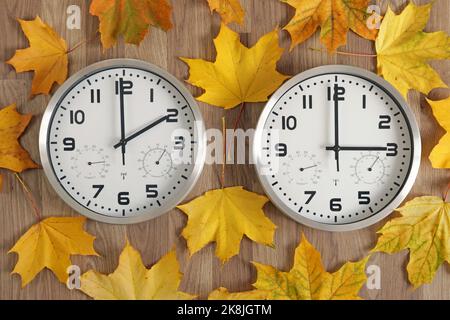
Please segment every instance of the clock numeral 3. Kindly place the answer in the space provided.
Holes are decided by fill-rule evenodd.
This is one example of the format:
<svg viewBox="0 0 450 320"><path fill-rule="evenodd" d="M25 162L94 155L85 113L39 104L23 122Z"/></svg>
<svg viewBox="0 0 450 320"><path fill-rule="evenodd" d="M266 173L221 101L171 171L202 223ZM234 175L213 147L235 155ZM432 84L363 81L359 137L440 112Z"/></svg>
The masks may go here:
<svg viewBox="0 0 450 320"><path fill-rule="evenodd" d="M70 113L70 124L76 124L80 125L84 123L85 119L85 113L81 110L75 110L77 111L71 110Z"/></svg>
<svg viewBox="0 0 450 320"><path fill-rule="evenodd" d="M279 143L275 145L276 156L279 157L285 157L287 154L287 145L283 143Z"/></svg>
<svg viewBox="0 0 450 320"><path fill-rule="evenodd" d="M388 143L387 146L387 152L386 156L388 156L393 157L398 155L398 145L394 143Z"/></svg>
<svg viewBox="0 0 450 320"><path fill-rule="evenodd" d="M64 151L74 151L75 149L75 139L71 137L67 137L63 139Z"/></svg>
<svg viewBox="0 0 450 320"><path fill-rule="evenodd" d="M341 203L342 199L340 198L332 198L330 201L330 210L334 212L338 212L342 210L342 205Z"/></svg>
<svg viewBox="0 0 450 320"><path fill-rule="evenodd" d="M358 196L359 204L362 205L366 205L370 204L370 192L368 191L360 191L358 192Z"/></svg>
<svg viewBox="0 0 450 320"><path fill-rule="evenodd" d="M146 188L147 198L157 198L158 196L158 192L157 187L158 189L158 185L146 185Z"/></svg>
<svg viewBox="0 0 450 320"><path fill-rule="evenodd" d="M104 188L104 185L92 185L93 190L94 189L98 189L97 190L93 198L94 198L94 199L98 197Z"/></svg>
<svg viewBox="0 0 450 320"><path fill-rule="evenodd" d="M129 193L130 192L122 192L118 193L118 204L121 205L128 205L130 204Z"/></svg>
<svg viewBox="0 0 450 320"><path fill-rule="evenodd" d="M167 120L165 121L169 122L174 123L178 122L178 118L177 118L179 113L177 109L167 109Z"/></svg>
<svg viewBox="0 0 450 320"><path fill-rule="evenodd" d="M282 116L282 129L285 130L285 129L292 130L296 129L297 125L297 121L296 117L292 116Z"/></svg>
<svg viewBox="0 0 450 320"><path fill-rule="evenodd" d="M381 129L389 129L391 128L390 124L391 120L391 117L388 115L380 115L379 118L379 123L378 128Z"/></svg>

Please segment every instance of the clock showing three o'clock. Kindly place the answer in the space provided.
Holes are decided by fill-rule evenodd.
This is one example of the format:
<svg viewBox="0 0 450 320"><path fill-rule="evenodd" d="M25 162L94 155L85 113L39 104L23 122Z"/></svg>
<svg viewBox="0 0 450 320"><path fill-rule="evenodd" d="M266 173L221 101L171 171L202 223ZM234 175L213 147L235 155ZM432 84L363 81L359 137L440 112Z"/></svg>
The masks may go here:
<svg viewBox="0 0 450 320"><path fill-rule="evenodd" d="M402 202L412 187L419 168L421 149L419 130L413 114L400 94L387 82L374 74L362 69L346 66L325 66L309 70L292 78L276 91L267 104L260 118L256 132L253 152L260 181L273 203L292 218L308 226L331 231L346 231L368 226L387 216Z"/></svg>
<svg viewBox="0 0 450 320"><path fill-rule="evenodd" d="M54 95L43 117L40 135L40 149L43 166L49 181L60 196L77 211L95 220L112 223L131 223L140 222L161 215L176 206L189 192L194 185L202 169L205 155L204 125L197 104L186 88L176 79L165 71L143 61L120 59L104 61L93 65L72 76Z"/></svg>

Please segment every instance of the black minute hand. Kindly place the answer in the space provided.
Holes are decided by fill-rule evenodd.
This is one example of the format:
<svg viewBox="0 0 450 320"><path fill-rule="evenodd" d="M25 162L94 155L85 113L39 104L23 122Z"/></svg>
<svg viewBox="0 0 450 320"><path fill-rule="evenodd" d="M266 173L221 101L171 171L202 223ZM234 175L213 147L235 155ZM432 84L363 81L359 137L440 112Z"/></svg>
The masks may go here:
<svg viewBox="0 0 450 320"><path fill-rule="evenodd" d="M158 119L146 126L140 130L130 135L124 139L123 139L113 146L116 149L127 144L130 141L136 138L147 131L161 123L167 120L168 116L167 115Z"/></svg>

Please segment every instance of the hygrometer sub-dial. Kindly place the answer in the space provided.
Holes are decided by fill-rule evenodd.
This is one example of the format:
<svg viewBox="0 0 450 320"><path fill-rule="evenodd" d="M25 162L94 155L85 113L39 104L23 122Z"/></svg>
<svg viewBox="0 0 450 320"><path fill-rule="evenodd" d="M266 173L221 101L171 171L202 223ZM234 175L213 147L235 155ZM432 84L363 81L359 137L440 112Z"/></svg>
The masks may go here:
<svg viewBox="0 0 450 320"><path fill-rule="evenodd" d="M173 173L175 169L173 165L173 161L170 152L170 150L167 145L161 146L158 144L154 147L149 146L147 150L141 152L142 158L138 160L141 164L140 170L143 172L143 177L151 176L157 178L164 177L171 178Z"/></svg>
<svg viewBox="0 0 450 320"><path fill-rule="evenodd" d="M355 157L353 160L356 162L350 167L353 171L352 176L356 178L356 183L371 184L375 184L377 183L384 184L384 178L388 176L387 172L389 167L390 166L385 164L385 160L380 153L361 153L360 157Z"/></svg>
<svg viewBox="0 0 450 320"><path fill-rule="evenodd" d="M297 151L293 154L288 155L288 161L282 163L282 168L284 168L282 174L286 176L290 184L303 185L314 184L318 184L321 177L321 173L322 171L320 167L321 163L316 160L317 159L316 155L312 154L307 151Z"/></svg>
<svg viewBox="0 0 450 320"><path fill-rule="evenodd" d="M109 156L104 154L104 150L94 145L85 145L80 148L75 150L75 154L71 157L72 163L71 169L75 171L76 177L80 178L81 177L87 179L105 178L109 170L110 165L109 160Z"/></svg>

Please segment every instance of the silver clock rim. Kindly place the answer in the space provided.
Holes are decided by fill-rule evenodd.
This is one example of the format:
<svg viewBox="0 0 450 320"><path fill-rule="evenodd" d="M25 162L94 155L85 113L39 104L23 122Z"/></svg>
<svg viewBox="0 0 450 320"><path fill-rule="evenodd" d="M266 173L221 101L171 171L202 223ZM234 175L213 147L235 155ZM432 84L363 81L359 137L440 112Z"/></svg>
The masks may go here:
<svg viewBox="0 0 450 320"><path fill-rule="evenodd" d="M115 224L131 224L143 222L157 217L166 213L174 208L185 199L192 190L199 178L204 165L206 154L206 144L205 125L199 107L194 98L187 88L181 82L168 72L157 66L141 60L131 59L110 59L95 63L79 71L73 75L60 86L50 100L43 115L39 135L39 148L41 161L46 177L57 194L71 207L77 212L93 220L106 223ZM119 68L122 67L130 67L145 70L156 74L165 79L177 88L189 104L195 118L198 134L198 149L194 167L192 173L189 177L186 185L179 194L179 196L173 198L152 212L143 213L137 216L123 217L113 217L104 215L91 210L78 203L60 184L53 169L48 151L48 132L53 113L69 89L74 85L94 73L114 68Z"/></svg>
<svg viewBox="0 0 450 320"><path fill-rule="evenodd" d="M340 232L358 230L373 225L391 214L405 199L412 188L418 174L421 158L421 141L419 128L415 117L411 109L405 100L397 90L388 82L370 71L356 67L344 65L326 65L307 70L293 77L282 85L271 97L265 106L259 118L256 130L255 135L252 153L258 178L264 190L274 205L285 214L294 220L306 226L325 231ZM409 174L401 190L393 200L382 210L366 219L346 224L330 224L320 223L300 215L286 205L275 193L271 187L269 182L262 173L262 135L265 123L271 111L277 102L285 93L289 89L297 83L317 75L326 74L337 73L353 75L361 77L378 85L394 98L402 108L410 125L413 138L413 153L412 162Z"/></svg>

